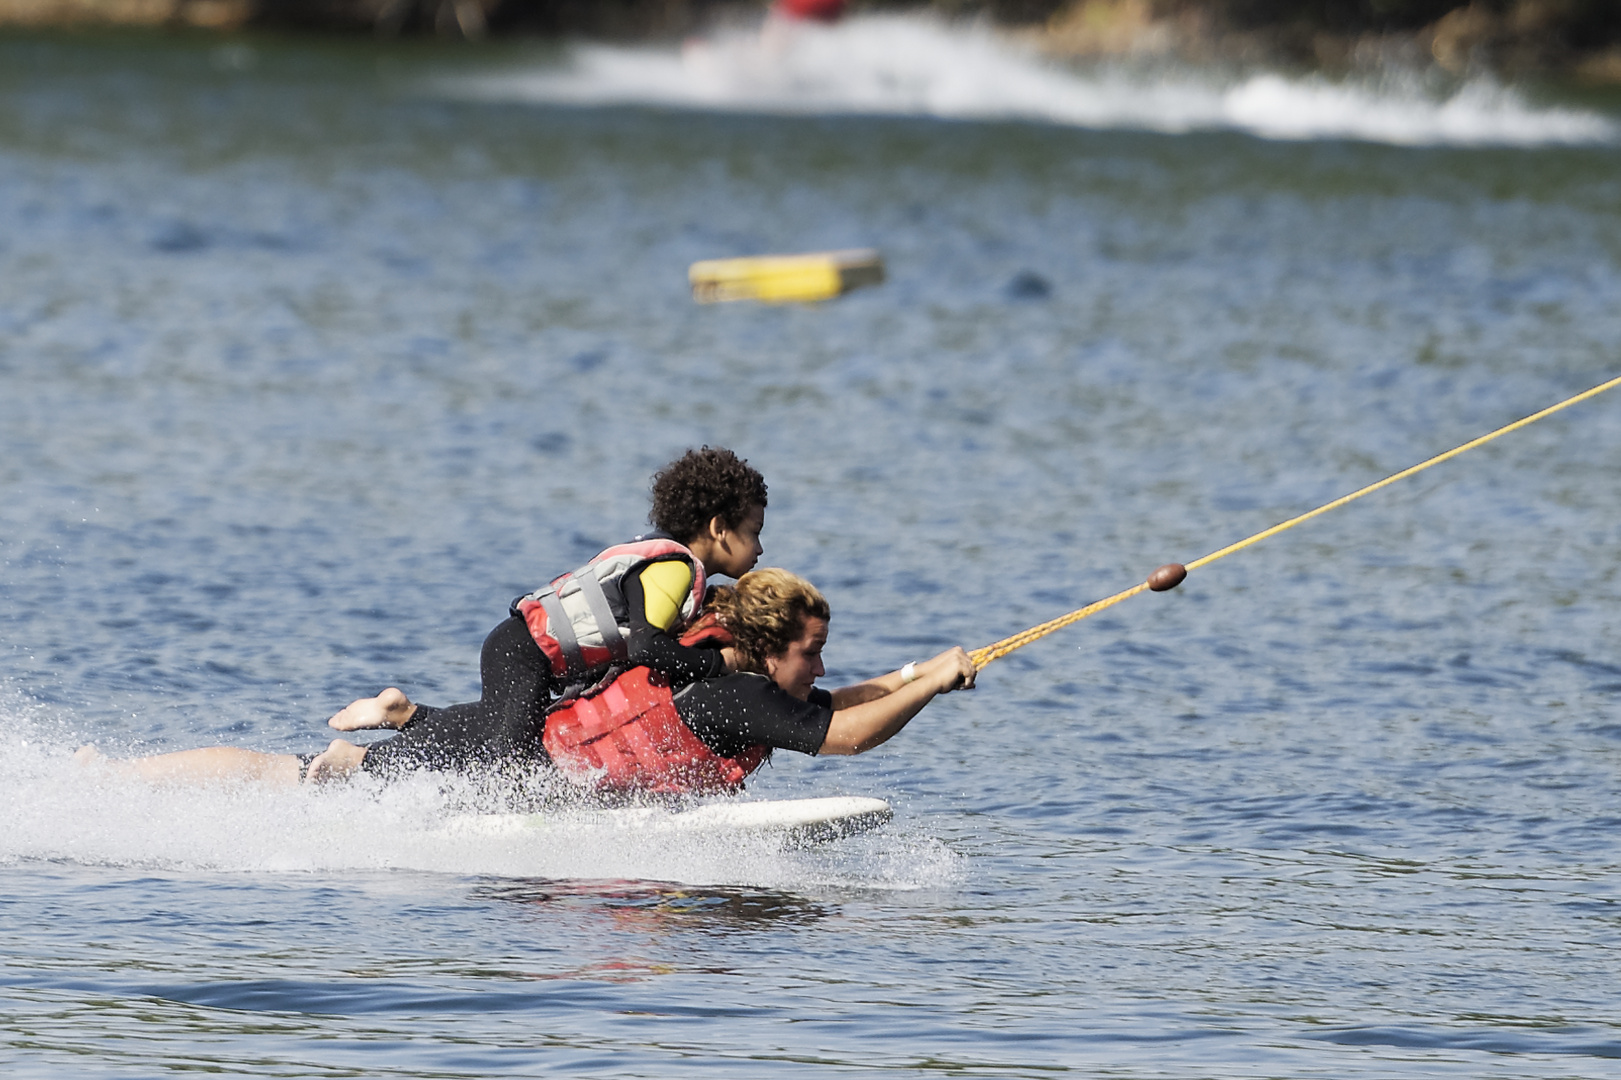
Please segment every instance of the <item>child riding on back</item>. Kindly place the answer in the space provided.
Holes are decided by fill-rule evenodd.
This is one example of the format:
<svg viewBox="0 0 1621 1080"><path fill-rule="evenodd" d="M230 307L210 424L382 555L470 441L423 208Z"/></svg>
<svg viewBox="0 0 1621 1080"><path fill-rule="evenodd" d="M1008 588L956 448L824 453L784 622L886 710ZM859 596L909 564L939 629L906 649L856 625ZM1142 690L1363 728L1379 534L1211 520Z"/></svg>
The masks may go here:
<svg viewBox="0 0 1621 1080"><path fill-rule="evenodd" d="M585 565L512 602L510 617L489 633L481 653L481 699L443 708L415 705L395 687L349 705L328 722L340 732L379 727L402 729L399 736L363 749L340 739L311 762L311 775L363 766L367 771L397 771L418 768L464 768L471 765L545 759L540 739L546 713L556 699L575 695L629 665L651 667L679 686L726 671L721 652L684 646L676 639L701 609L708 579L716 574L740 578L760 557L767 489L762 475L728 449L706 447L688 452L653 477L651 521L657 532L605 550Z"/></svg>

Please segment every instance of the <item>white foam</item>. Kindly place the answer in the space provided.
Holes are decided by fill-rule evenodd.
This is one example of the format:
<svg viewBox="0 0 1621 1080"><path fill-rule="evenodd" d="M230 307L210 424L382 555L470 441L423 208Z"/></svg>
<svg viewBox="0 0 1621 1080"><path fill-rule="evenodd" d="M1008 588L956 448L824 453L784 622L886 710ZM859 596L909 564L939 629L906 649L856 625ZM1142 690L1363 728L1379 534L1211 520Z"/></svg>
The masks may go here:
<svg viewBox="0 0 1621 1080"><path fill-rule="evenodd" d="M1447 88L1428 87L1415 76L1343 81L1265 73L1231 76L1182 69L1152 73L1115 66L1082 67L1058 63L983 26L950 24L916 16L858 17L833 26L768 24L765 32L735 30L676 48L575 45L558 62L441 82L443 92L489 100L587 105L622 104L780 114L868 114L970 119L1014 119L1102 129L1133 129L1169 133L1232 129L1274 139L1348 138L1403 145L1542 145L1610 142L1621 128L1595 111L1533 105L1515 90L1479 78Z"/></svg>
<svg viewBox="0 0 1621 1080"><path fill-rule="evenodd" d="M786 850L772 837L739 835L643 836L590 815L553 832L478 836L446 829L446 821L480 793L446 787L438 777L381 785L362 777L352 784L281 790L258 785L156 786L96 766L80 767L69 759L74 741L66 726L12 701L0 702L0 753L9 765L0 793L0 865L41 860L177 871L336 873L392 869L524 878L645 880L691 884L785 888L820 886L902 889L937 886L956 878L960 861L941 842L892 826L882 834L806 851Z"/></svg>

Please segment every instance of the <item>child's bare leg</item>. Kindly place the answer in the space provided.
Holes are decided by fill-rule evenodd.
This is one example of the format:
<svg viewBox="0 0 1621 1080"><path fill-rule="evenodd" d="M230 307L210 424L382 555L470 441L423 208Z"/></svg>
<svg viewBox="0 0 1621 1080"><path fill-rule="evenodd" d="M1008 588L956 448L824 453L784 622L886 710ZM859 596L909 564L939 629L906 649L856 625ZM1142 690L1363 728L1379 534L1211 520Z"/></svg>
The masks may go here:
<svg viewBox="0 0 1621 1080"><path fill-rule="evenodd" d="M340 731L348 731L383 728L401 729L415 713L417 708L400 689L390 687L372 698L356 700L333 716L328 722L329 726Z"/></svg>
<svg viewBox="0 0 1621 1080"><path fill-rule="evenodd" d="M91 746L85 746L75 753L74 760L82 765L98 764L120 773L156 783L175 783L240 780L290 787L299 785L301 760L295 755L266 753L231 747L210 747L124 760L107 759Z"/></svg>
<svg viewBox="0 0 1621 1080"><path fill-rule="evenodd" d="M366 753L366 748L341 739L334 739L327 749L313 759L308 766L307 777L309 783L321 783L346 778L358 768Z"/></svg>

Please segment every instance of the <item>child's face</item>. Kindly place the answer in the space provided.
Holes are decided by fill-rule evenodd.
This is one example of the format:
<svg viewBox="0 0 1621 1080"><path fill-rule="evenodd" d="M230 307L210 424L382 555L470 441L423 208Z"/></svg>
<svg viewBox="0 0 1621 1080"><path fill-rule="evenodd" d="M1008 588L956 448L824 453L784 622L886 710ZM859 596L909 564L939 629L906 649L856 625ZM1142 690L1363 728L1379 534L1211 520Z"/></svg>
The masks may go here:
<svg viewBox="0 0 1621 1080"><path fill-rule="evenodd" d="M709 561L713 564L711 571L737 579L752 569L764 551L759 538L764 524L765 508L754 505L736 526L726 526L719 517L712 524L714 543Z"/></svg>

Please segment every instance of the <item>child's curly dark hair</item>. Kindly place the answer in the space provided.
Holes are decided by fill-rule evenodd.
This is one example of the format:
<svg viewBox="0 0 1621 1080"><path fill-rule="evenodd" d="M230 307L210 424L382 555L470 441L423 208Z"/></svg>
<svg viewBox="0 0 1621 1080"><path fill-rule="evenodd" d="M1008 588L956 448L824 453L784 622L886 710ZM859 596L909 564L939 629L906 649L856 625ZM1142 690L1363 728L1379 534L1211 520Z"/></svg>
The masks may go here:
<svg viewBox="0 0 1621 1080"><path fill-rule="evenodd" d="M762 475L728 449L705 446L699 450L691 450L654 475L651 486L652 504L649 520L656 528L684 543L702 535L714 517L719 516L730 528L740 525L752 506L767 506L767 487Z"/></svg>

